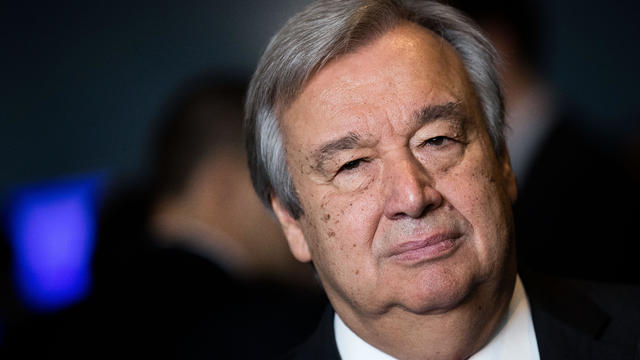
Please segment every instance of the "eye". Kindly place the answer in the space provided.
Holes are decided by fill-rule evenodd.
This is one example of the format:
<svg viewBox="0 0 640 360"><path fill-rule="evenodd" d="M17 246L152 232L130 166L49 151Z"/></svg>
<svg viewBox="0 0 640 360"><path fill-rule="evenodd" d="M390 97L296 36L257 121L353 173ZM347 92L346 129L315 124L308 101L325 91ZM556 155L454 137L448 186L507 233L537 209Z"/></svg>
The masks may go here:
<svg viewBox="0 0 640 360"><path fill-rule="evenodd" d="M427 140L423 143L423 146L436 146L436 147L445 145L449 143L452 139L448 137L444 136L436 136L438 137L434 137Z"/></svg>
<svg viewBox="0 0 640 360"><path fill-rule="evenodd" d="M348 162L341 166L337 173L339 173L343 171L349 171L358 168L362 163L366 161L365 159L357 159Z"/></svg>

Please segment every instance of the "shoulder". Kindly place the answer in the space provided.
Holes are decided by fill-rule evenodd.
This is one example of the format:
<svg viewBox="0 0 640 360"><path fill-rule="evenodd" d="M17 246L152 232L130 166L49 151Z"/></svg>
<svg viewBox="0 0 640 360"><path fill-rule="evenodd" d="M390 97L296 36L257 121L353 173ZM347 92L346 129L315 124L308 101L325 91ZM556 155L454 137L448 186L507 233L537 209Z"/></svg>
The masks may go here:
<svg viewBox="0 0 640 360"><path fill-rule="evenodd" d="M632 285L603 283L582 281L575 281L571 283L576 289L586 295L598 307L608 315L608 321L606 327L604 327L600 337L604 339L628 341L637 341L640 337L640 287Z"/></svg>
<svg viewBox="0 0 640 360"><path fill-rule="evenodd" d="M640 334L640 286L634 285L596 282L574 279L524 275L523 280L527 293L533 306L539 307L547 311L557 312L559 310L563 310L569 313L578 312L584 312L599 313L607 316L609 325L619 322L628 322L629 328L636 328Z"/></svg>
<svg viewBox="0 0 640 360"><path fill-rule="evenodd" d="M334 331L334 311L329 305L324 313L318 326L314 333L304 342L285 355L282 359L293 360L340 360L340 356L337 348Z"/></svg>
<svg viewBox="0 0 640 360"><path fill-rule="evenodd" d="M636 286L600 283L578 280L535 276L529 274L521 277L529 300L539 349L544 358L558 358L556 356L568 356L573 359L578 353L585 357L602 358L632 358L640 349L640 288Z"/></svg>

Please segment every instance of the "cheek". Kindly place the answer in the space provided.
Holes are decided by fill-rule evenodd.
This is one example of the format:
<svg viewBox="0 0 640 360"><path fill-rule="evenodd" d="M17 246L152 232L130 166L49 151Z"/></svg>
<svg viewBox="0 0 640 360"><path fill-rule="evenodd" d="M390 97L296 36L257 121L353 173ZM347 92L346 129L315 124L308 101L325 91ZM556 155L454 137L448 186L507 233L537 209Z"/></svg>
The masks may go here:
<svg viewBox="0 0 640 360"><path fill-rule="evenodd" d="M367 187L356 191L345 194L341 193L328 194L324 196L319 208L318 218L321 219L322 226L328 230L327 234L332 234L336 237L336 241L353 243L357 247L370 243L379 221L379 200L375 196L376 191L371 191L374 187Z"/></svg>
<svg viewBox="0 0 640 360"><path fill-rule="evenodd" d="M326 184L306 184L298 187L306 219L313 223L313 229L318 231L321 238L337 241L345 241L351 238L357 238L359 243L370 238L378 225L381 206L379 176L375 176L374 166L367 166L360 173L342 177L341 187L336 185L336 181Z"/></svg>
<svg viewBox="0 0 640 360"><path fill-rule="evenodd" d="M309 245L312 257L321 280L329 295L339 294L341 298L370 298L370 296L362 296L357 294L368 294L375 283L376 275L375 263L373 259L371 245L380 219L377 215L377 199L370 192L364 192L357 194L325 194L319 197L320 201L314 204L305 204L305 216L310 222L305 221L303 230Z"/></svg>
<svg viewBox="0 0 640 360"><path fill-rule="evenodd" d="M339 267L362 277L368 270L372 263L371 250L371 243L379 224L381 211L380 200L374 194L379 194L374 185L354 192L346 193L327 192L315 195L317 201L309 201L303 204L305 211L305 235L308 240L314 261L331 262L341 262ZM302 198L311 199L308 194Z"/></svg>
<svg viewBox="0 0 640 360"><path fill-rule="evenodd" d="M489 265L498 263L500 257L508 248L511 230L511 216L510 205L496 169L492 162L485 159L484 161L477 161L461 167L447 176L448 180L440 181L443 185L441 191L454 208L456 208L471 225L473 233L473 245L478 255L483 263Z"/></svg>

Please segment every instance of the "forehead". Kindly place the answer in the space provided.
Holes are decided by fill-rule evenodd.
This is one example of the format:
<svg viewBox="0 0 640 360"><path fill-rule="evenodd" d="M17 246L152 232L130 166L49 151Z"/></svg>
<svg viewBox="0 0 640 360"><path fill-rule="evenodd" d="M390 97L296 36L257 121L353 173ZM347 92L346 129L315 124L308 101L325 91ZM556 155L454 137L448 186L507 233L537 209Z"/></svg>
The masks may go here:
<svg viewBox="0 0 640 360"><path fill-rule="evenodd" d="M296 143L304 140L317 140L325 134L351 131L356 122L362 125L371 124L381 117L391 121L390 125L398 129L402 128L402 122L414 117L415 111L426 105L459 102L466 108L468 102L463 100L472 96L464 67L455 50L449 43L430 31L414 23L404 23L357 50L334 59L312 77L303 90L283 113L282 125L287 143Z"/></svg>

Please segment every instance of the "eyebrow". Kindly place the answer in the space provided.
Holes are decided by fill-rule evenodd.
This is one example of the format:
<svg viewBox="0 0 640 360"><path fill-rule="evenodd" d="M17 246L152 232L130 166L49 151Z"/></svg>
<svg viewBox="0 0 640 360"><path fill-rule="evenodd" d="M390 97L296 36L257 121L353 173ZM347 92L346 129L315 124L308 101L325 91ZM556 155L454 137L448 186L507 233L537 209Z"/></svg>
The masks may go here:
<svg viewBox="0 0 640 360"><path fill-rule="evenodd" d="M337 152L343 150L347 150L356 148L360 143L360 138L358 134L350 132L345 136L328 142L320 146L317 150L313 152L313 156L314 160L313 168L321 171L324 167L324 163L329 159Z"/></svg>
<svg viewBox="0 0 640 360"><path fill-rule="evenodd" d="M460 121L464 118L464 112L460 102L449 102L445 104L431 105L427 105L414 113L414 118L419 124L424 125L439 119L448 119Z"/></svg>

